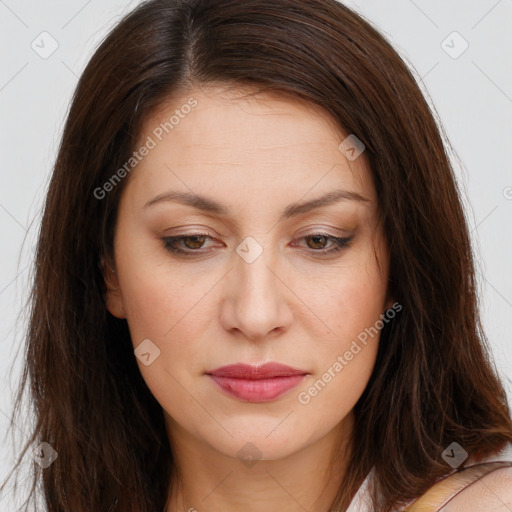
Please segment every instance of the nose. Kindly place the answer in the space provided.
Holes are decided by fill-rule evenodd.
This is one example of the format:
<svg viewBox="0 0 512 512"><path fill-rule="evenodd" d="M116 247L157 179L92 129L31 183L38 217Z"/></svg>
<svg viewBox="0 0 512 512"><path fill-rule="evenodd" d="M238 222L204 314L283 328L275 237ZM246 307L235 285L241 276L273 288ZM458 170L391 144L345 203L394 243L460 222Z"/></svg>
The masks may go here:
<svg viewBox="0 0 512 512"><path fill-rule="evenodd" d="M270 258L270 251L264 251L253 261L245 259L238 254L234 253L234 267L225 278L224 299L222 303L221 321L224 328L239 337L256 341L268 338L270 335L274 336L287 330L291 324L293 316L289 301L293 296L282 270L280 272L277 258Z"/></svg>

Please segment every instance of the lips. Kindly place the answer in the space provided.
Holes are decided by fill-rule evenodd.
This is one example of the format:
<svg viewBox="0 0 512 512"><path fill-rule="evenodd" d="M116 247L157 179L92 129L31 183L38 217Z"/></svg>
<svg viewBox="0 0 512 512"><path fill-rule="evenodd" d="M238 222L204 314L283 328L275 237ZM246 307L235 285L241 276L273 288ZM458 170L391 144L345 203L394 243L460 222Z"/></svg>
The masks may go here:
<svg viewBox="0 0 512 512"><path fill-rule="evenodd" d="M260 366L254 366L243 364L239 364L224 366L206 373L223 392L242 401L255 402L266 402L276 399L299 384L309 372L278 363L267 363Z"/></svg>

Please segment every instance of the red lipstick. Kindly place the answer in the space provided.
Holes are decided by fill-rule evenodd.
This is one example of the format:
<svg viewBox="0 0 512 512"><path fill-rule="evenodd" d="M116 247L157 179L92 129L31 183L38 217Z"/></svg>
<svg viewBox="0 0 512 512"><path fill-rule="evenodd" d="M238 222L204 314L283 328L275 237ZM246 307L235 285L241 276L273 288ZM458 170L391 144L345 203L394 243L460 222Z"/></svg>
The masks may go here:
<svg viewBox="0 0 512 512"><path fill-rule="evenodd" d="M267 402L277 398L298 385L309 372L273 362L258 366L254 366L243 364L236 364L221 367L206 373L223 392L240 400L250 402Z"/></svg>

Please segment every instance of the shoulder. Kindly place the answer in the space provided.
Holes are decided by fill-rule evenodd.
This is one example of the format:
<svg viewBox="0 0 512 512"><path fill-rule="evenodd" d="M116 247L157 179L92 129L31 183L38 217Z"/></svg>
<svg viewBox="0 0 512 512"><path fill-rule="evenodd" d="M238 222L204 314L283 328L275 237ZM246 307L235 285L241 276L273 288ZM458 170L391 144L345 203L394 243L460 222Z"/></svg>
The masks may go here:
<svg viewBox="0 0 512 512"><path fill-rule="evenodd" d="M512 467L501 468L486 475L468 486L445 505L439 512L510 512L512 509Z"/></svg>

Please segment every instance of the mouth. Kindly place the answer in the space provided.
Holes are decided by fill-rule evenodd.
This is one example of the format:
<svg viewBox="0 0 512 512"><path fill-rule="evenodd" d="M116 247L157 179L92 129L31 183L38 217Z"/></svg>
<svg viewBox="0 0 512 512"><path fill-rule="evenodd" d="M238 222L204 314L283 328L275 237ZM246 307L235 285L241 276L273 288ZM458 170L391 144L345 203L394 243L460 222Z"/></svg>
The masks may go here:
<svg viewBox="0 0 512 512"><path fill-rule="evenodd" d="M260 366L255 366L243 364L236 364L221 367L206 373L223 393L242 401L251 402L268 402L276 399L299 385L309 372L278 363L267 363Z"/></svg>

